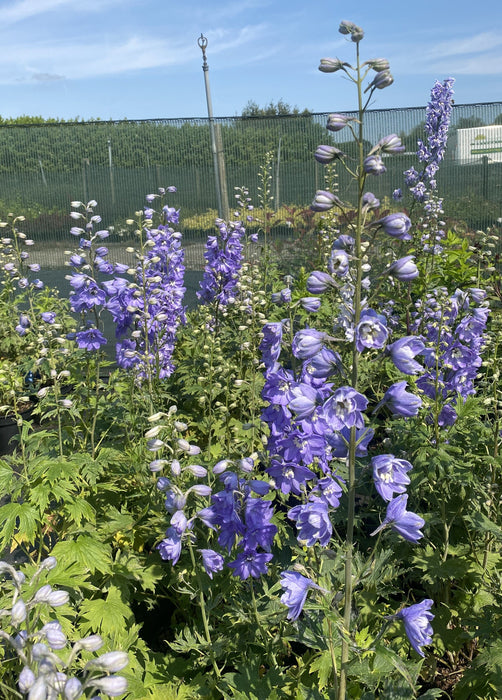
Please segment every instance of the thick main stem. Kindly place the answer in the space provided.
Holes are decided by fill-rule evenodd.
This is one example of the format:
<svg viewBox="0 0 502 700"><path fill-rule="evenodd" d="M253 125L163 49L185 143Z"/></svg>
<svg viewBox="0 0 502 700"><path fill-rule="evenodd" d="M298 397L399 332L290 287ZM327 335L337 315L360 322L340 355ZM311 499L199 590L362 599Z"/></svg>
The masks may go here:
<svg viewBox="0 0 502 700"><path fill-rule="evenodd" d="M347 684L353 589L352 572L355 510L356 466L356 427L351 427L348 460L348 506L344 585L344 635L342 641L340 677L338 692L338 700L346 700ZM356 278L354 288L354 329L359 322L361 311L362 263L361 239L363 220L363 193L365 181L365 174L363 166L364 156L363 133L363 119L364 111L362 97L359 52L359 44L357 44L357 76L359 127L358 132L358 159L359 163L357 172L358 188L357 214L354 232L354 253L356 261ZM358 383L358 353L354 338L353 342L351 382L352 388L357 391Z"/></svg>

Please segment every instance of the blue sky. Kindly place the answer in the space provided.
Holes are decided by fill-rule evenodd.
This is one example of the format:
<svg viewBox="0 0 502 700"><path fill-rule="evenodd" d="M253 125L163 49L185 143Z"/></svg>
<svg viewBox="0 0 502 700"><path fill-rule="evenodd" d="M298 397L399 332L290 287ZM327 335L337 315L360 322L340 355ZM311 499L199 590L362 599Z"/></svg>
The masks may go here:
<svg viewBox="0 0 502 700"><path fill-rule="evenodd" d="M351 110L355 108L353 86L339 74L325 75L316 70L321 57L337 57L352 62L355 47L337 31L341 19L354 21L366 31L361 46L362 59L384 57L390 61L395 83L375 95L374 108L411 107L426 105L434 80L454 76L456 104L502 101L502 6L499 0L463 0L358 2L351 11L346 3L329 0L165 0L0 0L0 114L4 117L39 114L43 117L121 119L207 116L202 68L202 56L196 40L202 31L208 40L208 60L214 116L237 116L250 99L262 106L279 100L315 112Z"/></svg>

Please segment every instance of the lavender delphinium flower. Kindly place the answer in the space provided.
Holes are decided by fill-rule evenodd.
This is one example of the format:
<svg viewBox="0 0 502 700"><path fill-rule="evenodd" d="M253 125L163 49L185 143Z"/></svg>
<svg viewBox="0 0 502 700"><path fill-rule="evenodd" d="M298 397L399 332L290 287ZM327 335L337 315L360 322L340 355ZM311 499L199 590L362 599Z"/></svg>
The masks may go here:
<svg viewBox="0 0 502 700"><path fill-rule="evenodd" d="M302 611L307 598L307 594L310 589L323 590L322 588L313 582L310 578L306 577L295 571L285 571L281 573L281 584L285 591L281 597L281 602L288 607L288 613L287 618L291 620L296 620Z"/></svg>
<svg viewBox="0 0 502 700"><path fill-rule="evenodd" d="M404 282L416 279L419 275L419 271L414 261L414 255L409 255L395 261L385 270L385 274Z"/></svg>
<svg viewBox="0 0 502 700"><path fill-rule="evenodd" d="M405 241L413 239L409 232L411 226L411 222L408 216L402 213L395 213L386 216L373 223L372 225L379 226L383 229L386 234L394 238Z"/></svg>
<svg viewBox="0 0 502 700"><path fill-rule="evenodd" d="M208 575L212 580L214 573L222 570L224 565L224 560L222 556L218 553L211 549L199 549L202 556L203 564L205 570Z"/></svg>
<svg viewBox="0 0 502 700"><path fill-rule="evenodd" d="M386 168L380 155L371 155L364 158L363 166L365 173L377 176L386 173Z"/></svg>
<svg viewBox="0 0 502 700"><path fill-rule="evenodd" d="M423 341L418 336L404 336L393 343L387 346L387 351L397 369L407 375L414 375L423 372L423 366L414 359L418 355L422 354L425 348Z"/></svg>
<svg viewBox="0 0 502 700"><path fill-rule="evenodd" d="M292 351L295 357L302 359L307 359L312 357L322 349L324 342L327 338L327 333L317 331L314 329L306 329L297 332L294 337L292 345Z"/></svg>
<svg viewBox="0 0 502 700"><path fill-rule="evenodd" d="M89 328L89 329L82 331L76 333L75 337L78 348L91 352L99 350L99 348L107 343L107 340L99 330L95 328Z"/></svg>
<svg viewBox="0 0 502 700"><path fill-rule="evenodd" d="M391 501L396 493L400 494L406 492L406 487L410 482L407 472L411 470L412 466L408 461L396 458L393 454L383 454L372 457L371 463L375 487L380 496L387 501Z"/></svg>
<svg viewBox="0 0 502 700"><path fill-rule="evenodd" d="M332 532L332 525L329 516L328 505L323 499L315 498L305 504L296 506L288 511L288 517L296 523L298 534L298 541L311 548L318 541L320 545L324 547L328 545Z"/></svg>
<svg viewBox="0 0 502 700"><path fill-rule="evenodd" d="M169 377L175 369L172 360L178 327L186 321L183 301L185 292L184 281L184 252L181 244L182 234L170 227L180 219L178 211L166 205L162 207L161 222L156 228L148 216L153 213L148 206L147 215L139 222L140 245L142 249L141 261L132 273L133 279L131 283L117 277L108 285L103 285L108 296L106 307L111 313L116 326L116 336L120 337L130 332L131 336L117 344L117 361L119 366L134 372L140 380L153 373L160 379Z"/></svg>
<svg viewBox="0 0 502 700"><path fill-rule="evenodd" d="M386 320L384 316L371 309L364 309L361 313L360 320L355 329L355 338L356 348L358 352L362 352L365 348L372 349L381 349L385 344L388 337L388 330L386 326Z"/></svg>
<svg viewBox="0 0 502 700"><path fill-rule="evenodd" d="M198 298L204 303L209 303L216 299L220 305L224 306L234 302L242 263L243 238L246 233L241 221L225 222L219 218L216 222L218 230L218 235L208 237L204 255L206 263L202 280L200 284L201 291L197 292Z"/></svg>
<svg viewBox="0 0 502 700"><path fill-rule="evenodd" d="M359 428L364 428L364 419L362 413L366 408L369 403L365 396L348 386L344 386L335 390L331 397L327 399L324 405L324 411L325 417L332 429L337 431L346 428L354 427Z"/></svg>
<svg viewBox="0 0 502 700"><path fill-rule="evenodd" d="M408 417L415 416L422 405L422 401L420 397L414 395L406 391L407 381L401 381L393 384L385 393L383 399L375 408L375 412L383 405L387 406L393 415Z"/></svg>
<svg viewBox="0 0 502 700"><path fill-rule="evenodd" d="M371 535L374 536L386 527L390 527L394 530L406 540L412 542L416 542L424 536L421 530L426 522L421 517L414 513L406 510L408 494L401 494L389 502L384 521Z"/></svg>
<svg viewBox="0 0 502 700"><path fill-rule="evenodd" d="M404 608L396 614L388 617L387 619L403 620L406 634L412 647L420 656L425 657L421 647L432 644L433 630L431 623L435 616L430 611L434 601L430 599L426 599L418 603Z"/></svg>

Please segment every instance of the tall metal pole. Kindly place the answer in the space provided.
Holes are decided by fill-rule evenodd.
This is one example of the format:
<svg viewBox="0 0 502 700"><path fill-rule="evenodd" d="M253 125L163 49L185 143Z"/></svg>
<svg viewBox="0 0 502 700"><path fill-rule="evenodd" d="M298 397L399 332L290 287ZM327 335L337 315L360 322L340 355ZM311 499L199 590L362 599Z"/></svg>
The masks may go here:
<svg viewBox="0 0 502 700"><path fill-rule="evenodd" d="M201 34L197 41L203 56L203 63L202 68L204 73L205 89L211 141L215 177L215 181L218 204L218 213L220 218L224 219L228 219L228 200L226 196L226 189L225 172L223 160L223 154L218 152L215 125L213 114L208 72L209 68L206 56L206 50L208 43L208 39Z"/></svg>

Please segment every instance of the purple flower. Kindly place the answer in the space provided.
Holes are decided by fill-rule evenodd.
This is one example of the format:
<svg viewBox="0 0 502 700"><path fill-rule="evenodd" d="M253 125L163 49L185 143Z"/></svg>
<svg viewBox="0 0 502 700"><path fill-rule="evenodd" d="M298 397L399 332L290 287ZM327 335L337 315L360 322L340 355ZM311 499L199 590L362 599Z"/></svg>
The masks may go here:
<svg viewBox="0 0 502 700"><path fill-rule="evenodd" d="M315 499L301 505L296 506L289 511L288 516L291 520L295 521L298 531L298 541L310 547L318 541L323 547L328 545L332 532L332 527L328 511L328 506L326 502L320 499Z"/></svg>
<svg viewBox="0 0 502 700"><path fill-rule="evenodd" d="M388 69L377 72L373 80L370 84L367 89L372 87L378 89L383 89L391 85L394 81L393 76Z"/></svg>
<svg viewBox="0 0 502 700"><path fill-rule="evenodd" d="M99 350L101 346L107 343L107 340L99 330L95 328L90 328L88 330L77 332L75 336L77 344L80 349L84 349L90 352Z"/></svg>
<svg viewBox="0 0 502 700"><path fill-rule="evenodd" d="M242 240L245 234L245 230L240 221L227 223L221 220L217 220L218 235L209 235L206 244L206 250L204 254L206 262L203 278L200 284L201 291L196 294L206 304L216 300L221 307L234 302L242 263Z"/></svg>
<svg viewBox="0 0 502 700"><path fill-rule="evenodd" d="M345 154L339 149L333 146L327 145L320 145L316 150L314 156L316 160L320 163L325 165L330 163L335 160L345 157Z"/></svg>
<svg viewBox="0 0 502 700"><path fill-rule="evenodd" d="M388 619L401 619L404 624L406 634L414 650L423 657L425 656L420 647L432 644L433 629L430 623L435 617L430 611L434 601L430 599L426 599L421 602L402 609L402 610Z"/></svg>
<svg viewBox="0 0 502 700"><path fill-rule="evenodd" d="M166 533L166 538L161 541L157 547L159 551L160 555L163 560L171 561L174 567L178 561L181 553L181 540L182 534L174 527L169 527Z"/></svg>
<svg viewBox="0 0 502 700"><path fill-rule="evenodd" d="M419 276L419 271L414 261L414 255L409 255L394 261L387 269L385 273L401 281L410 281Z"/></svg>
<svg viewBox="0 0 502 700"><path fill-rule="evenodd" d="M341 207L341 202L339 198L335 195L328 191L321 190L316 192L316 194L310 208L316 212L324 212L328 211L336 205Z"/></svg>
<svg viewBox="0 0 502 700"><path fill-rule="evenodd" d="M385 216L381 220L376 221L374 225L379 225L384 229L385 233L400 240L411 240L412 236L408 233L411 227L411 220L403 213L396 213Z"/></svg>
<svg viewBox="0 0 502 700"><path fill-rule="evenodd" d="M283 462L272 458L271 465L266 471L274 481L277 487L282 493L287 494L291 492L300 495L303 487L307 481L315 478L315 474L307 467L293 462Z"/></svg>
<svg viewBox="0 0 502 700"><path fill-rule="evenodd" d="M418 374L423 372L423 367L414 359L416 355L420 354L424 351L425 346L421 339L416 336L406 336L399 339L387 347L387 349L393 362L397 369L405 374L410 375Z"/></svg>
<svg viewBox="0 0 502 700"><path fill-rule="evenodd" d="M339 353L333 351L323 346L320 351L310 358L307 369L309 375L315 378L325 379L332 374L340 373L342 366L342 361Z"/></svg>
<svg viewBox="0 0 502 700"><path fill-rule="evenodd" d="M262 358L267 368L273 367L274 363L278 361L281 351L281 346L283 330L283 324L280 322L271 322L266 324L265 324L262 330L262 339L260 343L259 348L262 354Z"/></svg>
<svg viewBox="0 0 502 700"><path fill-rule="evenodd" d="M281 597L281 602L289 608L287 619L294 620L298 618L302 610L306 600L308 590L312 588L319 590L324 590L308 578L295 571L286 571L281 574L281 584L285 591Z"/></svg>
<svg viewBox="0 0 502 700"><path fill-rule="evenodd" d="M347 274L349 267L349 263L350 259L348 253L344 250L334 248L331 253L330 258L328 262L328 269L331 274L334 274L339 277L343 277Z"/></svg>
<svg viewBox="0 0 502 700"><path fill-rule="evenodd" d="M389 526L399 534L406 540L412 542L416 542L424 536L421 530L425 523L424 519L416 514L406 510L408 494L401 494L388 503L385 519L381 525L371 534L372 536L376 534L386 527Z"/></svg>
<svg viewBox="0 0 502 700"><path fill-rule="evenodd" d="M386 172L386 168L380 155L370 155L364 159L363 164L363 168L365 173L373 175L380 175Z"/></svg>
<svg viewBox="0 0 502 700"><path fill-rule="evenodd" d="M356 346L357 352L362 352L365 348L374 349L382 348L386 343L388 336L388 330L386 326L386 320L384 316L379 314L371 309L366 309L361 312L360 320L355 329Z"/></svg>
<svg viewBox="0 0 502 700"><path fill-rule="evenodd" d="M381 402L375 407L375 412L383 405L387 405L392 414L407 417L418 415L418 411L422 404L422 400L418 397L406 391L407 381L401 381L393 384L385 393Z"/></svg>
<svg viewBox="0 0 502 700"><path fill-rule="evenodd" d="M219 571L223 569L224 561L223 557L212 549L201 549L198 551L202 554L203 565L206 572L211 579L213 578L213 573Z"/></svg>
<svg viewBox="0 0 502 700"><path fill-rule="evenodd" d="M364 428L364 420L362 413L366 408L368 404L366 397L349 386L345 386L337 389L329 399L324 403L324 411L325 417L332 430L338 431L345 427L350 428L354 426L358 428Z"/></svg>
<svg viewBox="0 0 502 700"><path fill-rule="evenodd" d="M55 312L49 311L47 312L43 312L40 314L43 321L49 324L53 324L55 322L56 314Z"/></svg>
<svg viewBox="0 0 502 700"><path fill-rule="evenodd" d="M341 459L347 458L350 439L350 429L343 428L339 431L331 434L326 437L332 451L332 456ZM369 428L356 429L356 456L364 456L367 454L368 446L374 435L373 429Z"/></svg>
<svg viewBox="0 0 502 700"><path fill-rule="evenodd" d="M371 192L367 192L363 194L362 201L364 207L369 210L378 208L380 205L380 200Z"/></svg>
<svg viewBox="0 0 502 700"><path fill-rule="evenodd" d="M330 505L335 508L338 508L343 491L340 482L330 476L325 476L317 482L315 492L319 494L319 498L326 501Z"/></svg>
<svg viewBox="0 0 502 700"><path fill-rule="evenodd" d="M327 273L320 271L313 271L308 277L306 286L308 292L315 294L321 294L331 287L336 287L336 282L334 278Z"/></svg>
<svg viewBox="0 0 502 700"><path fill-rule="evenodd" d="M308 312L313 313L317 312L320 308L321 304L321 300L317 297L301 297L299 302L303 309Z"/></svg>
<svg viewBox="0 0 502 700"><path fill-rule="evenodd" d="M245 580L250 577L258 578L263 574L267 574L267 565L273 557L272 553L265 552L261 553L254 551L244 551L239 554L235 561L229 563L228 566L233 569L233 576L239 577L241 580Z"/></svg>
<svg viewBox="0 0 502 700"><path fill-rule="evenodd" d="M375 147L379 149L383 152L392 154L404 152L406 148L402 144L401 139L395 134L391 134L379 140Z"/></svg>
<svg viewBox="0 0 502 700"><path fill-rule="evenodd" d="M327 123L326 128L331 131L336 132L344 128L347 124L353 118L337 113L329 114ZM321 65L322 67L323 61L338 61L338 59L321 59ZM344 64L339 62L340 66L337 69L341 68ZM318 70L324 70L320 66ZM328 72L327 69L322 72ZM335 71L328 71L333 72Z"/></svg>
<svg viewBox="0 0 502 700"><path fill-rule="evenodd" d="M306 329L297 332L294 337L292 345L292 351L294 356L300 359L308 359L320 351L326 338L326 333L314 330L315 329Z"/></svg>
<svg viewBox="0 0 502 700"><path fill-rule="evenodd" d="M406 487L410 482L407 472L411 470L412 466L408 461L396 458L393 454L382 454L372 458L371 462L375 487L380 496L387 501L392 501L395 492L401 494L406 492Z"/></svg>

